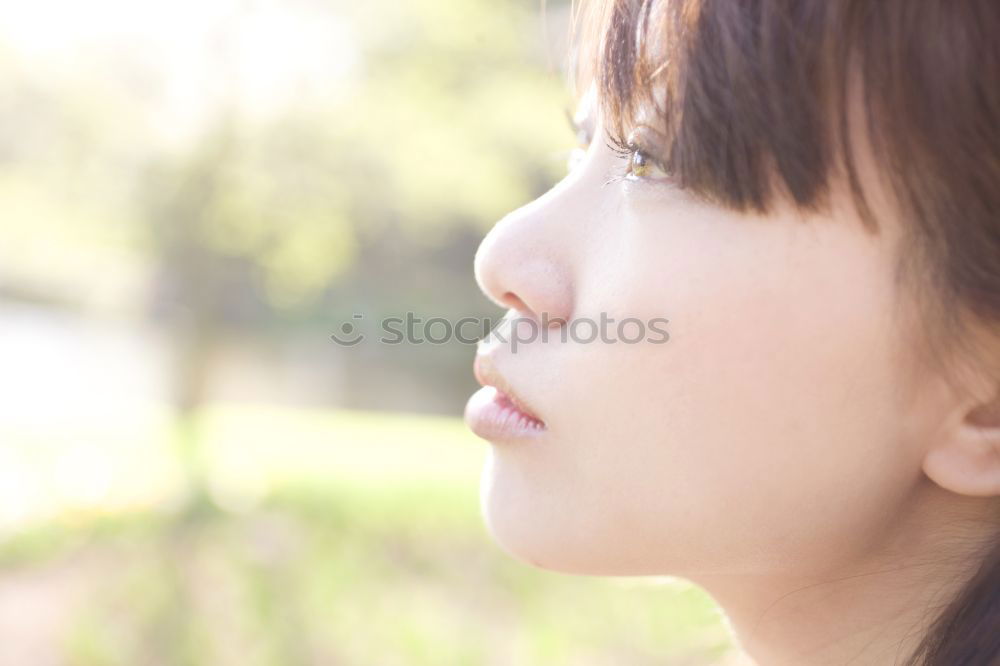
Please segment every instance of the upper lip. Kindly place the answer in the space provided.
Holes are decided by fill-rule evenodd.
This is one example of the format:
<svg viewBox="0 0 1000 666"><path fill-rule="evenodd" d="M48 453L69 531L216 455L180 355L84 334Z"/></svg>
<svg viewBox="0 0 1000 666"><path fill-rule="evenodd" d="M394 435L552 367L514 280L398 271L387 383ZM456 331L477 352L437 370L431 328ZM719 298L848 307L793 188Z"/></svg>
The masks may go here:
<svg viewBox="0 0 1000 666"><path fill-rule="evenodd" d="M483 386L492 386L507 396L511 402L522 412L538 421L542 421L529 406L524 403L514 391L504 377L497 369L489 356L480 354L475 357L473 367L474 375L479 383Z"/></svg>

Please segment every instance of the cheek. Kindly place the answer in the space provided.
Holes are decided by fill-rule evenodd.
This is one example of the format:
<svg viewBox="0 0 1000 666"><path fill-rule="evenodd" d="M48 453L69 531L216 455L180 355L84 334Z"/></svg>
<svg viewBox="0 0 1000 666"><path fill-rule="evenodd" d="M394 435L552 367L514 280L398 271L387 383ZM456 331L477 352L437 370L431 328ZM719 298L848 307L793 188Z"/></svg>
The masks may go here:
<svg viewBox="0 0 1000 666"><path fill-rule="evenodd" d="M893 347L892 290L885 258L852 236L836 230L807 236L784 231L738 244L712 244L713 252L679 242L654 241L642 246L674 249L652 255L640 249L618 253L621 261L583 305L588 316L667 317L670 340L663 345L563 345L545 351L561 379L559 432L508 475L492 475L505 499L494 518L521 532L522 544L554 568L595 573L685 573L777 566L827 567L868 543L871 533L886 528L887 506L900 500L919 473L919 461L909 459L899 438L898 369Z"/></svg>

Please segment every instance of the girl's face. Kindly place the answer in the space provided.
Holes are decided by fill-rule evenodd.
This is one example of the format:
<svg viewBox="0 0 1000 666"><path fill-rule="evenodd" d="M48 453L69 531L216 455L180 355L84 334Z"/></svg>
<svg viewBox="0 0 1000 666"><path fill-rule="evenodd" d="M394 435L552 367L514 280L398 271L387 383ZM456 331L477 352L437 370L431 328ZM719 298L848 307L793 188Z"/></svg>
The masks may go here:
<svg viewBox="0 0 1000 666"><path fill-rule="evenodd" d="M865 231L845 190L833 188L831 213L808 215L789 208L763 216L737 213L701 201L671 186L653 166L608 183L627 163L608 146L592 93L581 106L580 121L594 137L581 162L551 191L501 220L483 241L475 261L476 278L486 295L510 310L504 331L543 317L600 322L637 318L656 342L584 341L590 329L581 325L565 340L554 327L546 340L483 345L480 376L505 385L546 426L491 434L471 401L469 423L492 440L481 488L482 509L489 531L501 547L519 560L552 570L601 575L655 574L698 575L795 571L807 575L843 565L892 535L921 480L920 438L926 436L916 387L923 385L902 332L909 329L894 278L899 231L883 223L879 236ZM668 341L653 332L648 322L665 319ZM626 325L623 337L634 340L641 324Z"/></svg>

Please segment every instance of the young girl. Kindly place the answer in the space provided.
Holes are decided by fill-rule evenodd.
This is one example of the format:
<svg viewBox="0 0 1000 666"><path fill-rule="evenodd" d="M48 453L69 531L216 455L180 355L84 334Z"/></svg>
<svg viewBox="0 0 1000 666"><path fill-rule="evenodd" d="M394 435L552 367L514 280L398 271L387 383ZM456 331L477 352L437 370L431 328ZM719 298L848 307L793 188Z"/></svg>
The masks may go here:
<svg viewBox="0 0 1000 666"><path fill-rule="evenodd" d="M476 374L485 387L466 406L467 423L492 444L482 480L482 512L493 539L514 558L544 569L590 575L680 575L704 587L724 609L740 645L759 666L898 664L946 666L1000 664L1000 4L993 0L608 0L587 5L578 65L584 91L576 121L586 144L567 177L545 195L501 220L479 247L474 272L482 290L509 314L476 356Z"/></svg>

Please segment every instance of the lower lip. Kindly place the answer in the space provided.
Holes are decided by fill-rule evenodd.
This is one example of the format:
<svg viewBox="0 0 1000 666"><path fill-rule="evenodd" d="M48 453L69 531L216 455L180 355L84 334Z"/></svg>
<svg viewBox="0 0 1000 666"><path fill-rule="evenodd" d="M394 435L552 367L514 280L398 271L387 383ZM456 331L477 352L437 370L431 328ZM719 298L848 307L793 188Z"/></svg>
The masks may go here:
<svg viewBox="0 0 1000 666"><path fill-rule="evenodd" d="M538 436L545 431L544 423L523 412L513 405L508 396L491 386L485 386L470 397L465 409L465 420L469 428L479 437L492 441L501 441L532 438Z"/></svg>

